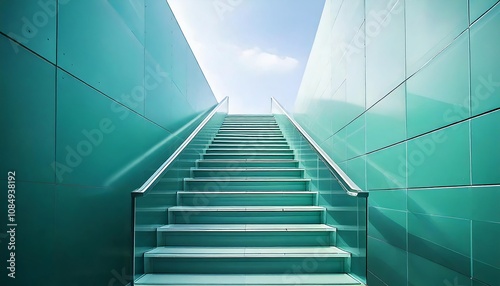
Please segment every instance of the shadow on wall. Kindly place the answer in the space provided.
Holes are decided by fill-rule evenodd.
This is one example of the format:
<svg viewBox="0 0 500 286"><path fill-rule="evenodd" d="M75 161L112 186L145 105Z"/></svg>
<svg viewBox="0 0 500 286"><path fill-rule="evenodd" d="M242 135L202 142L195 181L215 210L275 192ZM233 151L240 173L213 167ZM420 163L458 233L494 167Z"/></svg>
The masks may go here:
<svg viewBox="0 0 500 286"><path fill-rule="evenodd" d="M377 248L379 243L385 243L387 247L394 249L382 257L375 255L368 255L369 269L376 269L378 275L385 275L389 277L380 277L387 281L396 281L406 284L406 276L409 280L407 285L422 285L431 281L437 285L459 285L463 284L452 284L448 281L454 281L455 277L465 284L469 286L471 274L470 270L471 258L451 249L457 242L455 235L442 226L435 222L433 216L425 215L425 210L420 208L418 212L399 212L402 216L402 221L395 221L395 217L389 217L377 207L369 207L370 236L368 248L372 247L370 243L377 241ZM398 257L391 255L396 249L400 249L405 257L406 250L409 256L409 266L391 264L390 261L397 261ZM439 244L430 240L440 240ZM412 202L414 209L416 204ZM474 278L473 281L480 282Z"/></svg>

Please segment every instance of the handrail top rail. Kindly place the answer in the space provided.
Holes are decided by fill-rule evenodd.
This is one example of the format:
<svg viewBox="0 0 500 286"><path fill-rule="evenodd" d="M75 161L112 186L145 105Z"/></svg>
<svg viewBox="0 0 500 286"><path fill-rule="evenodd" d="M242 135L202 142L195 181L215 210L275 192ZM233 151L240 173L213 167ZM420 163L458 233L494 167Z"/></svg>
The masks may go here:
<svg viewBox="0 0 500 286"><path fill-rule="evenodd" d="M336 177L340 184L347 193L347 194L351 196L368 197L368 192L361 190L361 188L349 178L349 177L331 158L298 123L294 120L277 100L273 96L271 101L275 103L283 113L315 150L319 154L323 160L328 166L333 175Z"/></svg>
<svg viewBox="0 0 500 286"><path fill-rule="evenodd" d="M139 196L143 196L149 189L160 177L168 168L175 160L180 154L194 138L205 126L208 122L219 110L222 105L227 102L228 98L227 95L223 100L219 102L205 118L197 127L176 150L149 178L142 186L132 192L133 197Z"/></svg>

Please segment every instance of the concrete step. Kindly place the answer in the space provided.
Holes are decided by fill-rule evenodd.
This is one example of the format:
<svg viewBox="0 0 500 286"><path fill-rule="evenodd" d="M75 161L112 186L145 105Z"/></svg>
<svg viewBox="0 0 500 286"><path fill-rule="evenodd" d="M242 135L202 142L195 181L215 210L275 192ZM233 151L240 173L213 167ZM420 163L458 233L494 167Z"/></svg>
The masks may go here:
<svg viewBox="0 0 500 286"><path fill-rule="evenodd" d="M147 274L173 273L184 274L188 273L199 274L282 274L303 265L304 259L316 261L314 273L340 273L346 270L350 253L331 246L322 247L159 247L145 253L145 270Z"/></svg>
<svg viewBox="0 0 500 286"><path fill-rule="evenodd" d="M182 246L225 247L267 247L290 246L326 246L335 245L336 241L336 229L330 226L323 224L172 224L163 226L157 228L157 246Z"/></svg>
<svg viewBox="0 0 500 286"><path fill-rule="evenodd" d="M272 275L266 274L174 274L147 274L138 279L135 285L140 286L207 286L268 286L272 285L277 286L296 286L300 285L311 286L365 286L347 274L338 273L326 274L312 274L302 271L305 273L293 273Z"/></svg>

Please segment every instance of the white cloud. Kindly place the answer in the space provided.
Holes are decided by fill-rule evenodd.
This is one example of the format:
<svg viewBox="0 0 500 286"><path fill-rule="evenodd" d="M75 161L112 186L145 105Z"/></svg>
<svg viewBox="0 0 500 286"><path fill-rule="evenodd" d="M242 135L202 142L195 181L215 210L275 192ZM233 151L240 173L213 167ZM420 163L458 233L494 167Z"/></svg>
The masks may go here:
<svg viewBox="0 0 500 286"><path fill-rule="evenodd" d="M298 60L292 57L285 56L281 56L263 51L259 47L255 47L255 48L243 50L240 53L239 57L241 62L246 66L257 71L272 72L285 73L294 70L298 66L299 62Z"/></svg>

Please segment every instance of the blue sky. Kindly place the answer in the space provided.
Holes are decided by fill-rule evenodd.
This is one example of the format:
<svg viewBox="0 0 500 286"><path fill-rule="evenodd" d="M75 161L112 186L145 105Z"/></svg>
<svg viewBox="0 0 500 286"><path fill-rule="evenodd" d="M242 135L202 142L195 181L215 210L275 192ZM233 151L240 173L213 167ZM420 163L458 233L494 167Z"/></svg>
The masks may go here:
<svg viewBox="0 0 500 286"><path fill-rule="evenodd" d="M270 113L270 99L273 95L291 112L314 39L324 4L324 0L168 0L177 19L202 69L218 100L226 96L230 96L230 113Z"/></svg>

